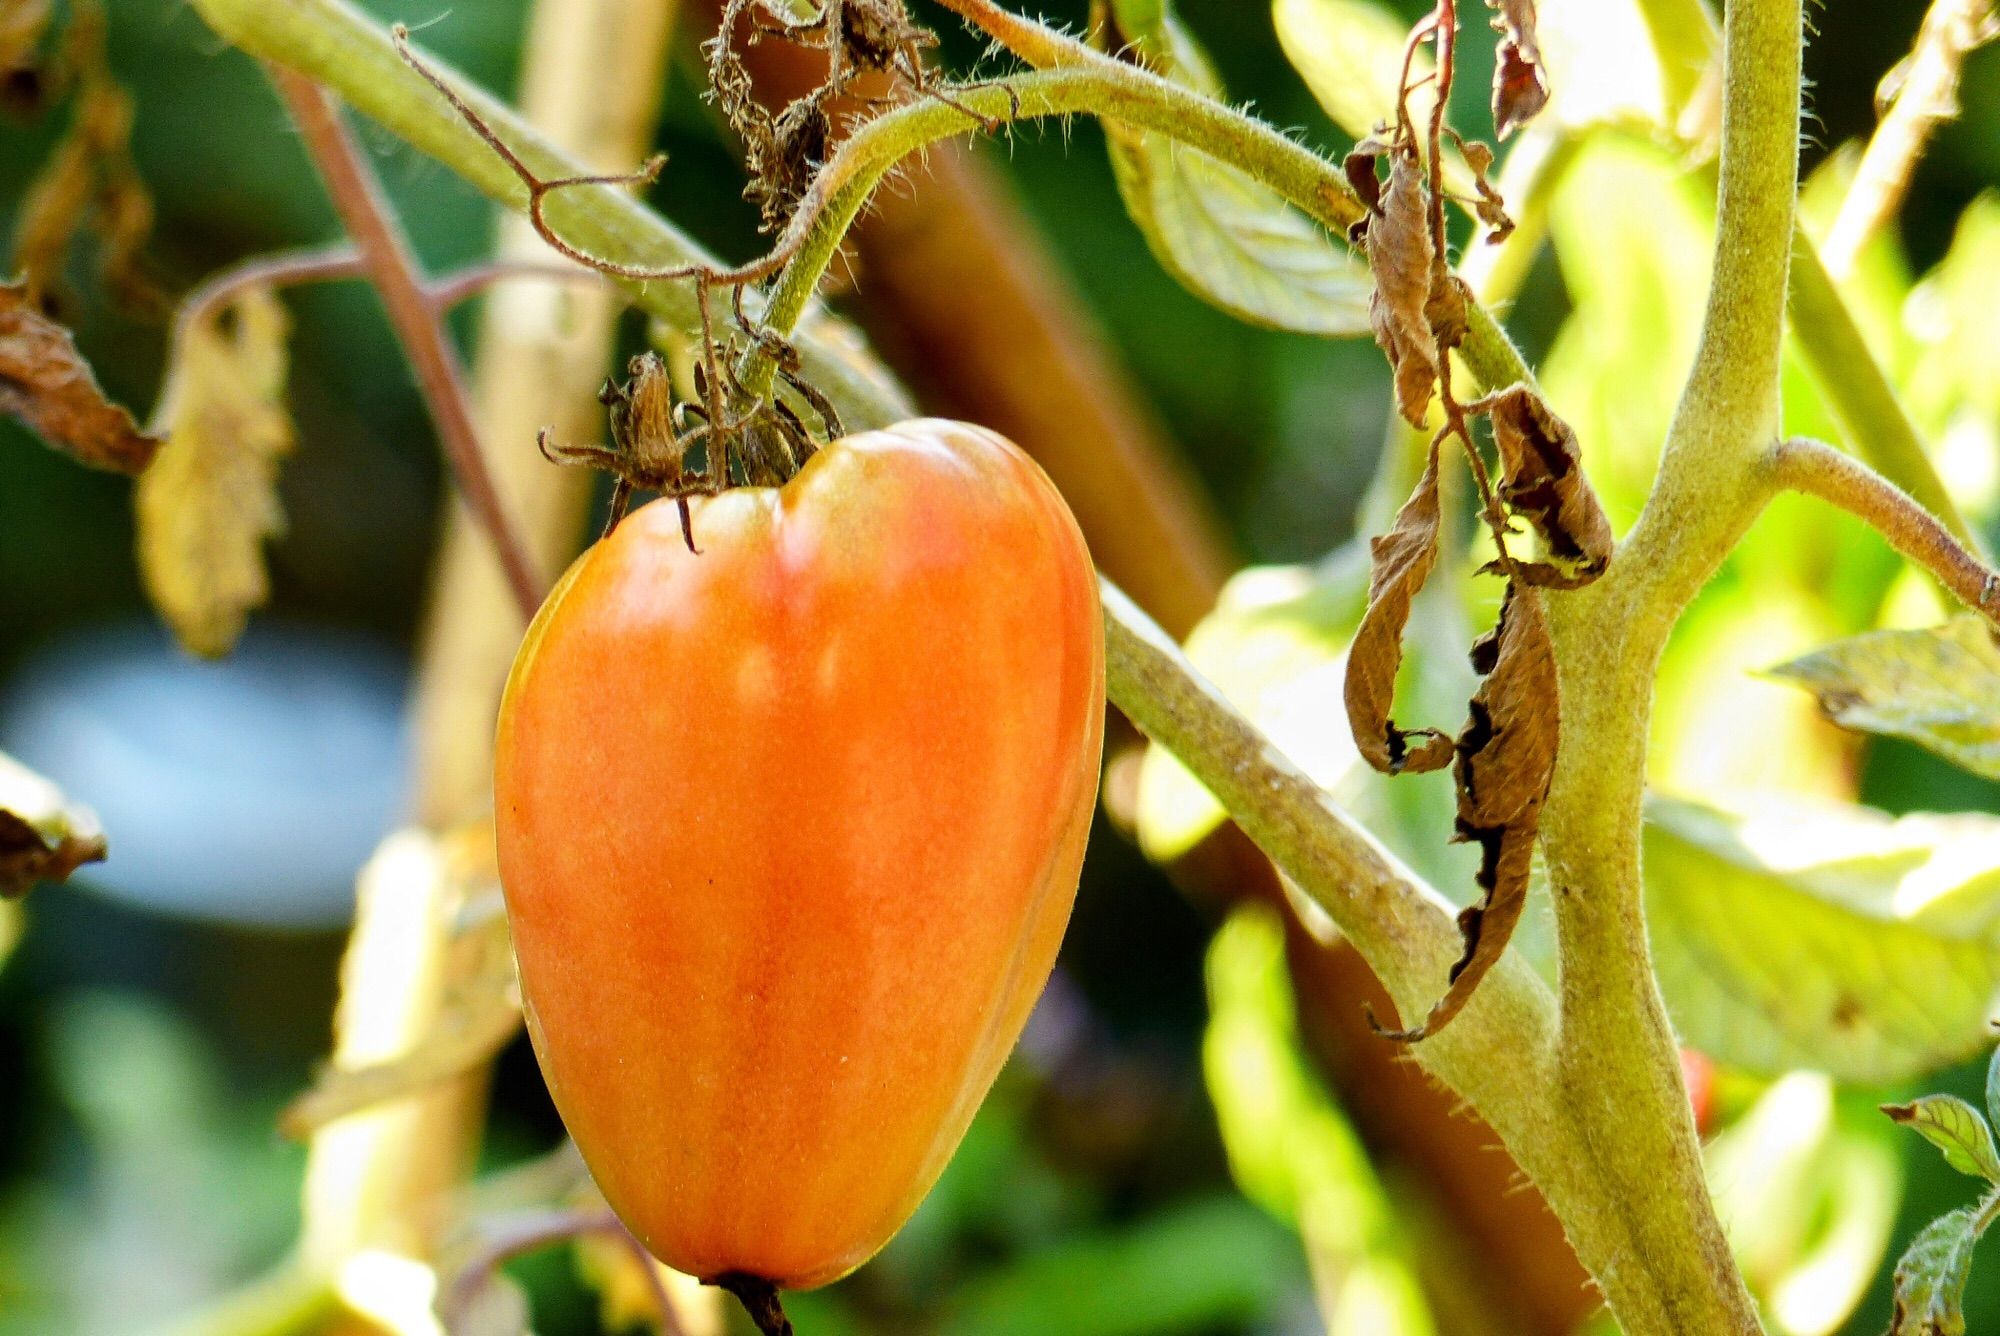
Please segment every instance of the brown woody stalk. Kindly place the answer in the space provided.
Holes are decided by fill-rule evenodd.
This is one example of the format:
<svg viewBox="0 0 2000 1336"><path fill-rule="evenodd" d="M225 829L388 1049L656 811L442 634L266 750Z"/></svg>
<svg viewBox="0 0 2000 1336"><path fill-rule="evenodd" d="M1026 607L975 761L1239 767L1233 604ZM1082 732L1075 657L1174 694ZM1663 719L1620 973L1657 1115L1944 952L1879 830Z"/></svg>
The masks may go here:
<svg viewBox="0 0 2000 1336"><path fill-rule="evenodd" d="M515 599L526 617L538 606L545 583L531 566L521 539L505 511L491 477L467 405L461 365L438 322L421 273L376 177L360 154L331 96L301 75L275 65L269 70L383 301L395 333L416 374L458 484L503 565Z"/></svg>

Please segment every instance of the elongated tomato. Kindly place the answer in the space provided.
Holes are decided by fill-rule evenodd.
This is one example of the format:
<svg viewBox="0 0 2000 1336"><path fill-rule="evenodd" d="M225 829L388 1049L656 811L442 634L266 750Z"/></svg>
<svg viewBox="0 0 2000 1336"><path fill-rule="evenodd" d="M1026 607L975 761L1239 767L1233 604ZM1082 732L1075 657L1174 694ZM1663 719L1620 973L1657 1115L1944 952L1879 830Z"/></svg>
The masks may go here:
<svg viewBox="0 0 2000 1336"><path fill-rule="evenodd" d="M1102 629L1092 565L1071 514L1035 464L998 435L960 423L922 421L833 442L781 489L745 488L692 502L697 555L685 547L673 504L644 506L577 562L539 614L519 654L500 713L496 789L500 863L534 1043L556 1104L611 1205L654 1254L694 1276L751 1275L788 1289L826 1284L864 1262L906 1221L940 1172L1015 1041L1051 969L1073 899L1098 779L1103 705Z"/></svg>

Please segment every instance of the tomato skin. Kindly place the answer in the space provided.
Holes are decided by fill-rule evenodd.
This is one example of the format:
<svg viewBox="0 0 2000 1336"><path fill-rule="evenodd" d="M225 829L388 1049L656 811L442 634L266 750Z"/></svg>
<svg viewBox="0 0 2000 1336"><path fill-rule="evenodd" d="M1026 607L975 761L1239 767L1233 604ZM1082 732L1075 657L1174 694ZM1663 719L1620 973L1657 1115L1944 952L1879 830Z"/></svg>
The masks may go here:
<svg viewBox="0 0 2000 1336"><path fill-rule="evenodd" d="M956 1146L1046 983L1070 910L1094 803L1102 742L1104 662L1096 579L1075 521L1037 466L1000 436L958 423L921 421L832 443L782 489L740 489L692 502L697 555L687 551L672 503L643 506L575 564L530 627L503 698L497 743L496 811L500 864L534 1044L556 1105L612 1207L656 1257L699 1278L743 1272L791 1289L827 1284L869 1259L913 1212Z"/></svg>

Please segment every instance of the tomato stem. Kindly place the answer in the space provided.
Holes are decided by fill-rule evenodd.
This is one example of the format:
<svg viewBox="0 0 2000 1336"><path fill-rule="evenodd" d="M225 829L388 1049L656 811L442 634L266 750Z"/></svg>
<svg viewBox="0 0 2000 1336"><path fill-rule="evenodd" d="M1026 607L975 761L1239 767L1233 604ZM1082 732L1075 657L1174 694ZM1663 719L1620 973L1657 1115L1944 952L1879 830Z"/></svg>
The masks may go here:
<svg viewBox="0 0 2000 1336"><path fill-rule="evenodd" d="M782 1307L776 1285L762 1277L740 1272L732 1272L704 1281L734 1295L742 1305L762 1336L793 1336L793 1328Z"/></svg>

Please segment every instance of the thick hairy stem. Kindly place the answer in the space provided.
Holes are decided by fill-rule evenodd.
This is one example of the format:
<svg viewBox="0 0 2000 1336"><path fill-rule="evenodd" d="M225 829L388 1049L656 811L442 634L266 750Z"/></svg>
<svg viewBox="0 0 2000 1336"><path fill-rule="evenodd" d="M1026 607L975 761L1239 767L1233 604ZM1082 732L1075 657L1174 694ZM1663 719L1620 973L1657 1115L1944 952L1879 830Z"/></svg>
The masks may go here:
<svg viewBox="0 0 2000 1336"><path fill-rule="evenodd" d="M535 569L493 482L467 402L461 364L440 325L414 257L391 212L382 188L351 138L332 99L310 81L289 70L276 67L272 76L382 299L393 328L416 373L459 488L500 561L522 617L530 616L540 601L545 582Z"/></svg>
<svg viewBox="0 0 2000 1336"><path fill-rule="evenodd" d="M1783 441L1772 449L1771 466L1778 486L1822 499L1862 519L1881 534L1899 553L1928 570L1947 591L2000 626L2000 575L1973 553L1935 516L1904 491L1862 463L1825 443L1801 437Z"/></svg>
<svg viewBox="0 0 2000 1336"><path fill-rule="evenodd" d="M1717 245L1709 300L1695 365L1672 425L1653 493L1607 576L1589 588L1549 599L1560 672L1563 717L1558 770L1542 823L1560 942L1562 1009L1562 1098L1604 1200L1628 1203L1627 1239L1606 1255L1583 1254L1628 1332L1755 1332L1759 1323L1709 1199L1674 1039L1651 966L1641 900L1640 825L1653 678L1670 628L1769 498L1773 485L1763 462L1777 431L1782 320L1793 227L1802 29L1799 0L1736 0L1728 7Z"/></svg>

